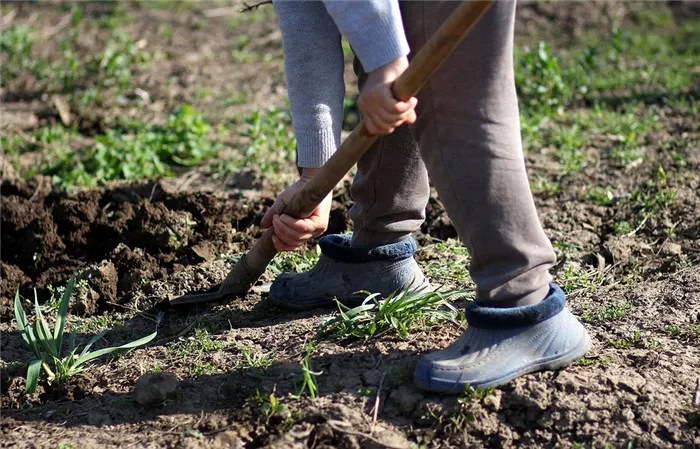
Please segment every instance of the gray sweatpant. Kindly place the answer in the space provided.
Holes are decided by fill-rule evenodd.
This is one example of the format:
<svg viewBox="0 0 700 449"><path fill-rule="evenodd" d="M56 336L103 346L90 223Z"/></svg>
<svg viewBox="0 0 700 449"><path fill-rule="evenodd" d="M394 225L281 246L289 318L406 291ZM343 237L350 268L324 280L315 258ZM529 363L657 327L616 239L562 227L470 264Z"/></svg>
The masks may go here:
<svg viewBox="0 0 700 449"><path fill-rule="evenodd" d="M381 137L360 162L351 190L355 203L350 212L354 227L353 246L374 245L402 240L419 228L425 217L425 208L430 194L429 175L459 235L471 254L470 274L477 287L477 298L497 306L536 304L545 297L551 277L548 271L555 263L555 255L539 221L526 174L521 142L519 112L514 80L513 48L515 1L496 1L467 37L418 94L417 119L415 125L399 127L393 134ZM457 2L407 1L401 4L403 22L413 56L447 18ZM367 76L356 59L355 68L361 88Z"/></svg>

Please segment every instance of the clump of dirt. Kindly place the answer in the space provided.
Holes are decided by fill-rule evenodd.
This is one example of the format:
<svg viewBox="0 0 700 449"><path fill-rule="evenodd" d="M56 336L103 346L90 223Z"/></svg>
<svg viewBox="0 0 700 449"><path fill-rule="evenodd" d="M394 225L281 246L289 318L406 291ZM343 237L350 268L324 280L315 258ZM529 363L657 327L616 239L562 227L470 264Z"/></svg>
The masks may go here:
<svg viewBox="0 0 700 449"><path fill-rule="evenodd" d="M176 376L170 373L158 372L160 373L148 373L142 376L136 381L133 392L134 400L141 405L157 405L165 402L168 398L172 398L177 390L178 384L178 380Z"/></svg>
<svg viewBox="0 0 700 449"><path fill-rule="evenodd" d="M169 193L160 184L144 183L118 185L110 189L85 191L68 194L40 189L38 185L7 180L2 183L3 205L2 223L3 273L0 310L5 318L11 310L11 300L17 287L25 297L36 287L41 300L49 297L47 287L61 285L74 275L82 281L72 311L87 316L112 308L115 303L126 304L151 282L165 279L193 264L215 260L220 255L244 251L260 230L251 225L258 224L271 201L269 196L250 203L231 198L222 200L208 193ZM188 282L189 287L196 289L198 285Z"/></svg>

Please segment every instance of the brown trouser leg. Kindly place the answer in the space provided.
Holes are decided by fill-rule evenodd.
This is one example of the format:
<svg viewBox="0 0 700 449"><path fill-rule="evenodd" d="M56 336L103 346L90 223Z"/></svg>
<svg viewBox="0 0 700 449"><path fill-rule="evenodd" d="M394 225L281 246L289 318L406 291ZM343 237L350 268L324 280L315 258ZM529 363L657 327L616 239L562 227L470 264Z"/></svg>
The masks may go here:
<svg viewBox="0 0 700 449"><path fill-rule="evenodd" d="M418 229L423 219L429 190L425 166L461 238L471 254L470 273L477 287L477 299L504 306L533 304L545 297L551 277L549 270L555 262L555 255L539 221L526 174L521 143L519 113L515 88L512 56L515 2L497 1L458 48L418 94L417 121L411 128L418 147L410 137L406 126L380 139L358 164L358 172L352 188L352 195L357 204L351 211L356 245L385 243L401 239ZM457 2L408 1L402 3L403 19L412 54L438 29Z"/></svg>

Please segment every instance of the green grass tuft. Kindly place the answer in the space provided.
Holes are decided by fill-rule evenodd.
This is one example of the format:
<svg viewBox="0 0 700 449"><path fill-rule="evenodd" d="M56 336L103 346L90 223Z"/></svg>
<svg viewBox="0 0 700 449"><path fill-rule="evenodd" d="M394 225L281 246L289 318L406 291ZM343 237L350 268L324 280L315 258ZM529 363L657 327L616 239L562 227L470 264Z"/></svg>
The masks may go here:
<svg viewBox="0 0 700 449"><path fill-rule="evenodd" d="M459 311L448 302L450 298L462 292L439 293L435 292L417 292L401 291L382 300L378 294L368 294L362 305L354 308L349 308L338 303L339 314L323 321L320 330L321 334L336 340L357 340L366 341L390 333L395 333L401 338L406 338L410 330L420 327L427 327L449 321L456 321L460 315Z"/></svg>
<svg viewBox="0 0 700 449"><path fill-rule="evenodd" d="M95 137L96 143L83 152L77 152L67 146L61 146L50 155L48 161L39 168L38 173L52 176L54 184L66 188L74 186L99 186L116 179L139 179L173 175L171 166L192 166L216 154L220 147L208 139L211 127L203 117L187 105L183 105L169 116L165 125L145 125L137 123L128 125L125 129L109 130L106 135Z"/></svg>

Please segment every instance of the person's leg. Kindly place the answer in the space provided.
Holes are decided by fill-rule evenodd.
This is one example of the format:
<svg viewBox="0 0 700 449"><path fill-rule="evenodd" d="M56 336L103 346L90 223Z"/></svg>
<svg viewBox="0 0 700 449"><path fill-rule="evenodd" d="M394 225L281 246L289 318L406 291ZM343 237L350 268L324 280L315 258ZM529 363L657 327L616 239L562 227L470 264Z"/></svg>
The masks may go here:
<svg viewBox="0 0 700 449"><path fill-rule="evenodd" d="M419 229L425 218L425 210L430 194L428 174L415 141L408 125L403 125L389 135L381 136L357 164L357 171L351 189L351 195L355 203L352 207L349 215L353 222L353 232L352 245L360 247L373 246L396 242L409 238L410 234ZM357 76L360 89L364 86L367 76L357 58L355 58L354 69Z"/></svg>
<svg viewBox="0 0 700 449"><path fill-rule="evenodd" d="M566 309L564 293L555 285L549 272L555 261L553 249L540 224L526 174L521 144L518 103L515 89L512 54L515 2L497 1L493 5L464 41L418 94L417 120L413 128L432 181L471 257L470 273L477 287L477 298L467 309L468 327L463 337L448 349L424 356L416 367L415 380L419 387L436 391L457 392L467 384L489 386L498 385L527 372L566 365L585 353L591 343L585 329ZM404 23L413 53L435 32L457 4L453 2L403 2Z"/></svg>
<svg viewBox="0 0 700 449"><path fill-rule="evenodd" d="M555 263L555 255L539 221L527 178L521 144L519 113L514 81L512 51L515 2L499 1L494 3L465 40L428 82L418 96L417 119L414 130L431 178L461 239L471 253L470 273L477 287L477 298L483 301L506 306L537 303L545 297L551 277L548 271ZM452 2L411 2L403 3L409 40L412 51L416 51L442 24L456 4Z"/></svg>
<svg viewBox="0 0 700 449"><path fill-rule="evenodd" d="M351 195L355 203L349 213L354 225L352 236L333 235L324 237L319 242L322 252L320 261L311 271L299 274L287 273L278 276L271 288L269 298L276 305L296 310L335 305L333 297L347 305L358 305L366 296L358 291L368 291L386 296L402 289L426 289L430 287L413 257L417 245L410 234L419 229L425 217L425 209L430 193L427 172L416 143L408 126L401 126L390 135L380 137L359 162L357 172L351 188ZM367 76L356 57L354 65L360 88L364 85Z"/></svg>

